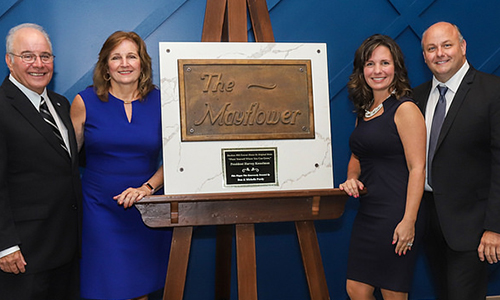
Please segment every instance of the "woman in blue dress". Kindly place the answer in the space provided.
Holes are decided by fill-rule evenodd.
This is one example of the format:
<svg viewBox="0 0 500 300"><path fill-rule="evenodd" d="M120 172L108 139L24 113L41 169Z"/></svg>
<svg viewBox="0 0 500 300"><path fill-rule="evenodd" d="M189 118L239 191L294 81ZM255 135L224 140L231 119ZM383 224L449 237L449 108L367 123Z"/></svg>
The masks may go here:
<svg viewBox="0 0 500 300"><path fill-rule="evenodd" d="M401 50L394 40L387 36L377 34L366 39L356 52L353 71L348 84L349 95L355 106L358 115L357 125L350 138L349 142L352 154L348 167L347 180L339 186L348 194L360 199L360 206L352 228L347 271L347 291L351 300L373 300L375 288L380 289L384 300L403 300L407 299L411 284L417 253L414 249L422 242L421 238L424 224L419 216L419 209L424 187L425 169L426 130L423 116L413 101L409 98L411 90ZM366 188L368 192L360 197L359 190Z"/></svg>
<svg viewBox="0 0 500 300"><path fill-rule="evenodd" d="M81 273L81 297L87 299L147 299L147 294L162 288L165 281L171 238L171 231L167 229L152 229L145 225L138 210L133 206L135 202L160 190L163 184L163 169L159 163L162 147L160 94L152 82L151 58L147 53L144 41L134 32L117 31L106 40L99 54L99 58L94 70L93 85L78 94L72 103L71 112L79 148L85 147L86 166L82 178L84 199L83 212Z"/></svg>

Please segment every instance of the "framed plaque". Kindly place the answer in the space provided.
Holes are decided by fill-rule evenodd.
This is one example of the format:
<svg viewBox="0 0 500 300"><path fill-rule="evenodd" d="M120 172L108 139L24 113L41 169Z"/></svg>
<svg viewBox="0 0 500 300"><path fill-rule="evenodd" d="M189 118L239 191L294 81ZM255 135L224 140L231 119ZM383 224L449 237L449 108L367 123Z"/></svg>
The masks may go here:
<svg viewBox="0 0 500 300"><path fill-rule="evenodd" d="M327 57L326 44L318 43L220 43L201 42L197 43L160 43L160 80L162 111L163 165L166 194L225 193L289 190L333 189L333 168L330 129L330 102L328 91Z"/></svg>

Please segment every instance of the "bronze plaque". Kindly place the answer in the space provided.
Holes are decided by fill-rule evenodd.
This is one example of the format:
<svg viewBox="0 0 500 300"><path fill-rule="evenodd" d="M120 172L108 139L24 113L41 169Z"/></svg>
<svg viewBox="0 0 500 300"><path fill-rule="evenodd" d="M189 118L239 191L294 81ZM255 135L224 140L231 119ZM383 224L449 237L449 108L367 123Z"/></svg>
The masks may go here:
<svg viewBox="0 0 500 300"><path fill-rule="evenodd" d="M246 60L214 59L178 59L181 124L181 141L259 140L266 139L311 139L315 138L311 68L311 60Z"/></svg>

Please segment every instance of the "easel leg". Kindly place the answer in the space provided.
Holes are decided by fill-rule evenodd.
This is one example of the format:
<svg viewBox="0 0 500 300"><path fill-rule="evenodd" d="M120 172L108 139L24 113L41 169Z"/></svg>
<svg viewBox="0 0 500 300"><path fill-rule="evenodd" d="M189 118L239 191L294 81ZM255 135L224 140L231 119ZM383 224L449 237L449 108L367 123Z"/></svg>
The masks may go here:
<svg viewBox="0 0 500 300"><path fill-rule="evenodd" d="M185 284L188 263L191 243L193 227L189 226L190 227L175 227L173 230L173 235L166 280L164 290L163 300L182 300Z"/></svg>
<svg viewBox="0 0 500 300"><path fill-rule="evenodd" d="M215 300L230 300L231 282L231 268L233 227L233 225L218 225L216 229L217 230L216 245L216 255L215 278Z"/></svg>
<svg viewBox="0 0 500 300"><path fill-rule="evenodd" d="M314 225L314 221L297 221L295 224L302 255L303 263L310 293L311 300L325 300L330 299L326 280L316 233Z"/></svg>
<svg viewBox="0 0 500 300"><path fill-rule="evenodd" d="M238 283L238 300L257 300L257 291L256 268L255 234L254 224L236 224L236 241L237 261Z"/></svg>

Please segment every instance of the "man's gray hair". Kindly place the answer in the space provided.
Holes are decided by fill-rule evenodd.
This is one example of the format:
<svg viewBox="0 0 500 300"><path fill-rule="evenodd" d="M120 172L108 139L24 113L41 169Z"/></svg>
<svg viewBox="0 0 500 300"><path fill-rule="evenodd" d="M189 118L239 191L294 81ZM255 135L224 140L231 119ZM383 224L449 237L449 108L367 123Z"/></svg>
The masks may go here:
<svg viewBox="0 0 500 300"><path fill-rule="evenodd" d="M43 34L43 35L46 39L49 45L49 47L52 53L52 45L49 36L42 26L32 23L24 23L11 28L9 31L6 38L6 53L12 53L13 51L13 42L15 34L18 30L25 28L32 28L37 30ZM11 59L13 59L12 55L11 54Z"/></svg>

